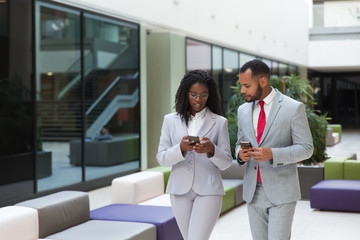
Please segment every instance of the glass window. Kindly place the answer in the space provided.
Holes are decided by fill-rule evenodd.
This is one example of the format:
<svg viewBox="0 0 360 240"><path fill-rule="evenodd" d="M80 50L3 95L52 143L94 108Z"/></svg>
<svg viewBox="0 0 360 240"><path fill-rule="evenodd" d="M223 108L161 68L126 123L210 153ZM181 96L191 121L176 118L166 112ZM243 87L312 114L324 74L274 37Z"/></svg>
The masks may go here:
<svg viewBox="0 0 360 240"><path fill-rule="evenodd" d="M15 199L32 194L34 191L35 182L34 169L35 146L34 141L34 116L33 99L32 76L32 63L31 48L32 44L31 31L31 1L25 1L13 0L0 2L0 134L0 160L1 164L0 169L0 203L6 202ZM12 30L7 28L11 26ZM11 15L9 12L11 8Z"/></svg>
<svg viewBox="0 0 360 240"><path fill-rule="evenodd" d="M41 2L36 2L36 101L38 136L39 141L38 150L48 154L45 161L50 164L50 171L38 176L38 192L77 183L88 180L132 170L140 169L140 141L139 134L140 130L139 87L139 50L138 25L93 14L84 13L82 22L80 11ZM81 42L81 32L85 33Z"/></svg>
<svg viewBox="0 0 360 240"><path fill-rule="evenodd" d="M294 74L298 74L298 70L296 66L290 65L289 66L289 75Z"/></svg>
<svg viewBox="0 0 360 240"><path fill-rule="evenodd" d="M228 49L224 49L223 52L224 59L223 80L221 83L222 106L223 115L224 114L225 114L227 110L227 104L232 95L232 89L229 87L234 85L238 79L239 67L239 55L237 51L235 51Z"/></svg>
<svg viewBox="0 0 360 240"><path fill-rule="evenodd" d="M251 60L253 60L257 58L253 55L248 54L244 53L240 53L239 58L240 63L240 67L241 69L242 65Z"/></svg>
<svg viewBox="0 0 360 240"><path fill-rule="evenodd" d="M189 71L198 69L206 71L210 73L211 69L211 45L206 43L194 40L188 38L186 41L186 70Z"/></svg>
<svg viewBox="0 0 360 240"><path fill-rule="evenodd" d="M222 67L223 63L222 54L222 48L217 46L213 46L212 49L212 75L214 79L217 83L220 88L219 83L221 80L222 82L222 72L223 74Z"/></svg>
<svg viewBox="0 0 360 240"><path fill-rule="evenodd" d="M272 61L271 70L271 74L274 75L279 75L279 63L276 61Z"/></svg>
<svg viewBox="0 0 360 240"><path fill-rule="evenodd" d="M37 135L38 141L37 150L44 153L43 166L39 165L37 166L44 169L43 173L38 175L38 191L42 191L76 183L81 182L82 178L81 169L72 166L69 143L76 139L80 140L82 128L81 121L81 72L80 65L81 61L80 38L80 12L45 3L36 2L36 27L35 31L36 45L36 74L35 72L36 86Z"/></svg>
<svg viewBox="0 0 360 240"><path fill-rule="evenodd" d="M288 75L288 65L283 63L279 63L279 76L283 76Z"/></svg>
<svg viewBox="0 0 360 240"><path fill-rule="evenodd" d="M271 70L272 63L271 60L264 58L262 58L262 60L266 65L267 63L267 65L270 69Z"/></svg>
<svg viewBox="0 0 360 240"><path fill-rule="evenodd" d="M85 68L85 100L86 136L84 156L86 166L86 179L90 179L139 168L140 151L139 138L140 125L139 90L138 26L136 25L90 14L85 14L85 50L84 54Z"/></svg>

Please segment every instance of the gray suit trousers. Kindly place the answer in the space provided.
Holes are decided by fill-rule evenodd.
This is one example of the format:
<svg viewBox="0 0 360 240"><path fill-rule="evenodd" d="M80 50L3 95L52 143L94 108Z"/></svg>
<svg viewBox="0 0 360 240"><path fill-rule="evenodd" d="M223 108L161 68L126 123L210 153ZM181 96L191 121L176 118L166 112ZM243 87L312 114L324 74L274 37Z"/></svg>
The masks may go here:
<svg viewBox="0 0 360 240"><path fill-rule="evenodd" d="M295 210L296 202L289 203L276 205L270 202L265 193L263 187L261 183L257 182L255 194L253 199L251 203L248 203L248 212L252 236L254 240L289 240L291 236L291 228Z"/></svg>

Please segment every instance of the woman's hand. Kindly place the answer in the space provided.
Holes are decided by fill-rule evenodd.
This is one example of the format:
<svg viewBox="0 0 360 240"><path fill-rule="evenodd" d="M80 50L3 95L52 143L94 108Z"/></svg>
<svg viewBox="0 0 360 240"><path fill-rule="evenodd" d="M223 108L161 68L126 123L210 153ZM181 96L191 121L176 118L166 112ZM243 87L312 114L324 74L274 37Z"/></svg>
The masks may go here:
<svg viewBox="0 0 360 240"><path fill-rule="evenodd" d="M194 146L193 141L189 141L188 138L188 136L184 136L182 139L182 141L180 143L181 152L192 151L193 151L193 149L195 145Z"/></svg>
<svg viewBox="0 0 360 240"><path fill-rule="evenodd" d="M213 143L208 139L210 138L205 137L201 139L200 138L200 143L198 143L194 144L193 141L189 141L188 138L188 136L184 136L182 139L182 141L180 143L180 147L182 152L190 151L194 151L197 153L208 153L212 155L214 155L214 151L215 147Z"/></svg>
<svg viewBox="0 0 360 240"><path fill-rule="evenodd" d="M211 142L209 138L205 137L204 136L201 140L200 138L200 143L195 144L193 147L193 151L195 151L197 153L208 153L212 155L212 156L214 155L214 151L215 147L213 143Z"/></svg>

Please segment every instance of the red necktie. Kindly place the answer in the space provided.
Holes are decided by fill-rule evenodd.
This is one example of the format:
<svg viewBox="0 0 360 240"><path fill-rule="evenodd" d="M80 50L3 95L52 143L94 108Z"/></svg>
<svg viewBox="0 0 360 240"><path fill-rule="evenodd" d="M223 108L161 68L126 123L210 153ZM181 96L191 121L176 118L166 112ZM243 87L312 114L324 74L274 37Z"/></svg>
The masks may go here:
<svg viewBox="0 0 360 240"><path fill-rule="evenodd" d="M259 144L265 127L266 121L266 116L264 110L264 101L259 101L260 106L261 108L258 120L257 129L257 141ZM259 182L262 182L260 172L260 166L258 166L258 170L257 179Z"/></svg>

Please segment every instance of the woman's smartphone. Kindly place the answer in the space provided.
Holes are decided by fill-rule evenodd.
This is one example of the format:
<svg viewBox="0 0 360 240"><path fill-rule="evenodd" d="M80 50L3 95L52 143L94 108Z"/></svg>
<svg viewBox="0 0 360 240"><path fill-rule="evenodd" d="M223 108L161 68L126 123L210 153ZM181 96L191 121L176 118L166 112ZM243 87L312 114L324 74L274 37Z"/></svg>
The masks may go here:
<svg viewBox="0 0 360 240"><path fill-rule="evenodd" d="M195 142L191 143L191 145L195 145L196 143L200 143L200 140L198 136L188 136L188 140L190 141L194 141Z"/></svg>
<svg viewBox="0 0 360 240"><path fill-rule="evenodd" d="M247 149L252 148L252 146L251 142L247 141L240 141L240 145L242 149Z"/></svg>

